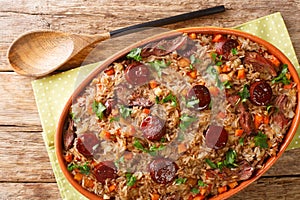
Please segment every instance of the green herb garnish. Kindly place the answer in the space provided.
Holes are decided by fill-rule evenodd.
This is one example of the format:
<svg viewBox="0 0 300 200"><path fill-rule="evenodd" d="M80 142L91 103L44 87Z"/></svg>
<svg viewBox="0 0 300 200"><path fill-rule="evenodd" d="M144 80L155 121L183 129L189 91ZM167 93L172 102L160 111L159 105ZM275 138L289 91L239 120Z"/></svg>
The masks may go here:
<svg viewBox="0 0 300 200"><path fill-rule="evenodd" d="M229 167L227 168L232 168L237 167L237 164L235 163L237 156L237 154L235 150L229 149L226 153L226 158L223 162L224 166Z"/></svg>
<svg viewBox="0 0 300 200"><path fill-rule="evenodd" d="M115 121L119 121L120 119L120 117L111 117L109 121L111 122Z"/></svg>
<svg viewBox="0 0 300 200"><path fill-rule="evenodd" d="M231 82L227 80L228 81L223 82L224 87L227 89L233 88L232 87L232 86Z"/></svg>
<svg viewBox="0 0 300 200"><path fill-rule="evenodd" d="M255 145L260 147L263 148L267 148L269 147L267 141L268 140L267 135L263 134L262 132L258 132L258 133L254 138Z"/></svg>
<svg viewBox="0 0 300 200"><path fill-rule="evenodd" d="M213 52L212 54L211 52L211 56L214 62L215 60L216 62L217 56L217 54Z"/></svg>
<svg viewBox="0 0 300 200"><path fill-rule="evenodd" d="M243 145L244 143L244 138L243 137L239 139L239 144Z"/></svg>
<svg viewBox="0 0 300 200"><path fill-rule="evenodd" d="M186 130L193 122L197 121L197 118L195 117L190 116L186 114L183 114L180 118L181 122L180 122L179 126L181 130Z"/></svg>
<svg viewBox="0 0 300 200"><path fill-rule="evenodd" d="M137 149L142 151L146 153L149 153L151 156L155 156L157 153L157 151L160 151L166 148L165 147L164 145L157 146L159 147L155 146L150 146L150 148L149 149L145 148L137 138L135 138L133 144L133 146Z"/></svg>
<svg viewBox="0 0 300 200"><path fill-rule="evenodd" d="M130 59L136 60L137 61L141 61L142 59L141 54L141 50L143 49L139 48L135 48L131 50L129 54L128 53L126 57Z"/></svg>
<svg viewBox="0 0 300 200"><path fill-rule="evenodd" d="M160 103L160 100L158 96L156 96L155 99L155 103L158 104Z"/></svg>
<svg viewBox="0 0 300 200"><path fill-rule="evenodd" d="M235 48L234 47L231 51L231 52L233 55L237 55L238 53L237 49Z"/></svg>
<svg viewBox="0 0 300 200"><path fill-rule="evenodd" d="M137 180L137 178L131 173L126 173L125 175L127 182L127 186L128 186L132 187L135 183Z"/></svg>
<svg viewBox="0 0 300 200"><path fill-rule="evenodd" d="M95 99L92 105L92 110L96 115L99 119L102 119L104 115L104 113L103 113L106 109L106 108L101 102L97 102Z"/></svg>
<svg viewBox="0 0 300 200"><path fill-rule="evenodd" d="M132 109L124 106L125 105L120 105L119 108L120 113L123 119L125 119L129 116L131 115Z"/></svg>
<svg viewBox="0 0 300 200"><path fill-rule="evenodd" d="M281 82L285 85L286 85L290 84L290 80L288 79L286 75L288 72L288 65L286 64L285 63L282 67L281 73L270 82L274 83L272 84Z"/></svg>
<svg viewBox="0 0 300 200"><path fill-rule="evenodd" d="M156 60L153 62L149 62L149 63L154 70L157 71L159 77L163 76L162 75L162 69L163 69L169 66L170 64L171 63L167 63L163 60Z"/></svg>
<svg viewBox="0 0 300 200"><path fill-rule="evenodd" d="M75 169L79 169L81 174L83 174L88 175L90 172L90 166L89 168L87 161L85 164L81 166L73 163L70 163L67 167L68 171L73 171Z"/></svg>
<svg viewBox="0 0 300 200"><path fill-rule="evenodd" d="M171 93L168 95L164 98L163 98L161 102L164 103L171 101L171 106L176 107L177 105L177 101L176 96Z"/></svg>
<svg viewBox="0 0 300 200"><path fill-rule="evenodd" d="M187 101L186 104L186 105L188 108L192 108L196 105L199 104L200 100L197 98L192 98L192 99Z"/></svg>
<svg viewBox="0 0 300 200"><path fill-rule="evenodd" d="M242 103L243 102L246 102L249 97L250 97L250 93L248 87L248 85L244 85L243 89L240 93L239 91L238 94L241 98Z"/></svg>
<svg viewBox="0 0 300 200"><path fill-rule="evenodd" d="M199 194L200 192L201 191L197 188L192 188L191 191L193 194Z"/></svg>
<svg viewBox="0 0 300 200"><path fill-rule="evenodd" d="M198 186L200 187L204 187L208 185L206 184L201 180L198 180Z"/></svg>
<svg viewBox="0 0 300 200"><path fill-rule="evenodd" d="M187 178L177 178L175 181L176 186L177 185L184 184L187 180Z"/></svg>
<svg viewBox="0 0 300 200"><path fill-rule="evenodd" d="M206 157L205 161L212 169L216 169L217 167L218 166L209 159L207 158Z"/></svg>

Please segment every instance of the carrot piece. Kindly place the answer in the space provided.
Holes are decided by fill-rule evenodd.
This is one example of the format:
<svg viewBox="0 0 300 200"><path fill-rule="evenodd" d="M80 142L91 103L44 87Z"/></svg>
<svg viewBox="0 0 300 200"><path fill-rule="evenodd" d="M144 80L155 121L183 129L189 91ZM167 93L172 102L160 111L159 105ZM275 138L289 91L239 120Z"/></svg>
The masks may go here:
<svg viewBox="0 0 300 200"><path fill-rule="evenodd" d="M191 39L196 39L197 37L196 33L190 33L189 36Z"/></svg>
<svg viewBox="0 0 300 200"><path fill-rule="evenodd" d="M200 187L200 194L203 195L206 193L207 189L207 187Z"/></svg>
<svg viewBox="0 0 300 200"><path fill-rule="evenodd" d="M220 186L222 187L218 187L218 192L219 194L223 193L227 191L227 186Z"/></svg>
<svg viewBox="0 0 300 200"><path fill-rule="evenodd" d="M65 159L67 163L70 163L73 159L73 155L69 153L65 155L64 159Z"/></svg>
<svg viewBox="0 0 300 200"><path fill-rule="evenodd" d="M231 189L235 188L238 184L238 183L239 182L235 181L228 184L228 185Z"/></svg>
<svg viewBox="0 0 300 200"><path fill-rule="evenodd" d="M110 140L111 136L110 132L105 130L103 130L100 132L100 136L102 139L109 140Z"/></svg>
<svg viewBox="0 0 300 200"><path fill-rule="evenodd" d="M205 198L206 197L200 194L199 194L197 195L192 199L195 200L204 200Z"/></svg>
<svg viewBox="0 0 300 200"><path fill-rule="evenodd" d="M265 124L269 124L269 116L267 115L265 115L263 119L263 123Z"/></svg>
<svg viewBox="0 0 300 200"><path fill-rule="evenodd" d="M222 72L227 73L225 72L230 72L231 70L231 69L228 65L224 65L222 68Z"/></svg>
<svg viewBox="0 0 300 200"><path fill-rule="evenodd" d="M109 186L109 192L113 192L116 188L116 186L117 185L113 184Z"/></svg>
<svg viewBox="0 0 300 200"><path fill-rule="evenodd" d="M259 114L256 114L254 118L254 125L257 130L261 124L262 123L263 123L264 118L265 117Z"/></svg>
<svg viewBox="0 0 300 200"><path fill-rule="evenodd" d="M151 200L159 200L160 196L159 194L153 193L154 194L150 194L151 198Z"/></svg>
<svg viewBox="0 0 300 200"><path fill-rule="evenodd" d="M282 87L285 89L291 89L293 87L293 83L289 83L291 84L285 85Z"/></svg>
<svg viewBox="0 0 300 200"><path fill-rule="evenodd" d="M155 80L151 80L149 83L150 88L153 89L157 87L158 85L158 84Z"/></svg>
<svg viewBox="0 0 300 200"><path fill-rule="evenodd" d="M218 118L224 119L226 117L226 113L225 113L221 111L221 113L220 111L217 115Z"/></svg>
<svg viewBox="0 0 300 200"><path fill-rule="evenodd" d="M276 57L272 55L272 56L267 59L274 65L274 66L279 67L281 63Z"/></svg>
<svg viewBox="0 0 300 200"><path fill-rule="evenodd" d="M246 69L240 69L239 71L238 69L237 79L244 79L246 77L245 70Z"/></svg>
<svg viewBox="0 0 300 200"><path fill-rule="evenodd" d="M104 71L108 76L115 74L115 71L113 67L110 68Z"/></svg>
<svg viewBox="0 0 300 200"><path fill-rule="evenodd" d="M150 109L145 108L141 111L144 113L148 115L149 113L150 115Z"/></svg>
<svg viewBox="0 0 300 200"><path fill-rule="evenodd" d="M178 152L179 154L185 152L187 149L186 145L184 143L180 143L177 148L178 148Z"/></svg>
<svg viewBox="0 0 300 200"><path fill-rule="evenodd" d="M195 70L187 72L187 75L194 79L198 78L197 77L197 70Z"/></svg>
<svg viewBox="0 0 300 200"><path fill-rule="evenodd" d="M286 73L287 80L288 78L290 81L291 77L291 74L290 73Z"/></svg>
<svg viewBox="0 0 300 200"><path fill-rule="evenodd" d="M93 181L87 178L85 178L84 181L84 186L87 188L93 188L94 186L94 185Z"/></svg>
<svg viewBox="0 0 300 200"><path fill-rule="evenodd" d="M83 177L84 176L80 173L76 173L74 176L74 179L78 181L78 182L82 181Z"/></svg>
<svg viewBox="0 0 300 200"><path fill-rule="evenodd" d="M235 132L235 136L242 136L242 135L244 131L243 129L236 129Z"/></svg>
<svg viewBox="0 0 300 200"><path fill-rule="evenodd" d="M222 35L221 34L217 34L217 36L216 34L212 40L212 42L218 42L222 39Z"/></svg>
<svg viewBox="0 0 300 200"><path fill-rule="evenodd" d="M124 159L129 160L131 160L133 157L133 153L129 152L125 152L124 155Z"/></svg>
<svg viewBox="0 0 300 200"><path fill-rule="evenodd" d="M178 66L182 68L187 67L189 67L190 63L190 60L186 58L182 57L178 62Z"/></svg>
<svg viewBox="0 0 300 200"><path fill-rule="evenodd" d="M218 88L214 86L210 86L209 89L210 94L215 97L217 97L220 91L219 88Z"/></svg>

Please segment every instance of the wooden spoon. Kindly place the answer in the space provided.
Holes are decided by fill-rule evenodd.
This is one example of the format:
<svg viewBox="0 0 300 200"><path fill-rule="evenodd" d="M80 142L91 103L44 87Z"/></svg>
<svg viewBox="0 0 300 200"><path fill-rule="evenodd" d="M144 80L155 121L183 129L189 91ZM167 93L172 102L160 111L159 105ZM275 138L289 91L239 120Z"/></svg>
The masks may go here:
<svg viewBox="0 0 300 200"><path fill-rule="evenodd" d="M225 6L217 6L210 8L196 11L175 16L139 24L97 35L83 35L44 30L29 32L21 36L13 42L8 51L8 59L14 71L22 75L37 77L45 76L58 69L67 62L88 46L94 43L106 40L107 39L129 33L133 30L145 27L156 27L207 15L213 14L225 11Z"/></svg>

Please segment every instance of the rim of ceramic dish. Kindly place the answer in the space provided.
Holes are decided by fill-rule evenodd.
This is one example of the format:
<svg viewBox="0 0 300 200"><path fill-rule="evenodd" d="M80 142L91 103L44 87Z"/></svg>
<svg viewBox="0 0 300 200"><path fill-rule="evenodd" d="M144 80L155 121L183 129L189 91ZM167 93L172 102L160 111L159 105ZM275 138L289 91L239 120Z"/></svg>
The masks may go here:
<svg viewBox="0 0 300 200"><path fill-rule="evenodd" d="M228 190L227 192L220 194L211 198L211 200L227 199L242 190L255 181L265 173L281 156L295 135L300 119L300 112L299 114L300 106L299 102L300 96L300 81L296 69L286 56L277 48L268 42L254 35L241 31L227 28L209 27L193 27L189 28L185 28L162 33L142 40L122 50L110 57L102 63L94 70L89 75L75 90L65 105L57 125L57 129L55 135L55 150L59 165L64 175L74 188L89 199L100 199L100 197L93 193L85 189L76 181L68 170L63 157L63 144L62 137L64 122L69 112L69 108L71 107L73 99L77 97L90 82L94 77L116 60L124 56L134 48L145 45L147 43L166 38L171 38L180 35L184 33L219 34L234 35L243 37L262 45L266 48L268 52L276 56L282 63L287 64L293 79L297 84L297 103L295 116L291 124L290 128L286 134L278 152L276 156L267 159L264 165L264 167L256 172L253 177L240 183L236 188Z"/></svg>

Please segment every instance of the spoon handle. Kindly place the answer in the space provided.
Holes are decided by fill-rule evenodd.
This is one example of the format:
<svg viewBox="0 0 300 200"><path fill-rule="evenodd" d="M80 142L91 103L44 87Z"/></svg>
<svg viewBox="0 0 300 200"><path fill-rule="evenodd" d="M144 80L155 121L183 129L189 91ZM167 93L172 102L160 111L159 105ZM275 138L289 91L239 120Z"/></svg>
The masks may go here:
<svg viewBox="0 0 300 200"><path fill-rule="evenodd" d="M127 34L126 31L130 31L135 29L149 27L156 27L174 23L191 19L203 16L205 16L222 12L226 11L224 5L220 5L222 6L217 6L205 9L195 11L182 14L166 18L156 20L143 23L134 25L127 27L111 31L112 32L109 32L111 37L116 37L121 35L118 34Z"/></svg>

